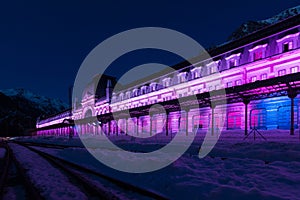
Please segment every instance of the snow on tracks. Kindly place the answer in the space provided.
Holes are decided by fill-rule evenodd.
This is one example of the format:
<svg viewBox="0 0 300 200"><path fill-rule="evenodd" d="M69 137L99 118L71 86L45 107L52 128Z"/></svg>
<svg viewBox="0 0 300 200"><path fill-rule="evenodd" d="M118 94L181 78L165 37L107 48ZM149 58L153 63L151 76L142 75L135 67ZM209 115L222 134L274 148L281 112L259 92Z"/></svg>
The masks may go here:
<svg viewBox="0 0 300 200"><path fill-rule="evenodd" d="M16 144L8 144L14 153L16 159L22 166L25 170L27 175L31 181L34 187L38 189L41 195L42 196L47 199L79 199L77 200L87 199L87 196L81 192L81 190L70 182L66 175L65 175L59 170L55 168L47 161L35 153L31 151L26 148Z"/></svg>

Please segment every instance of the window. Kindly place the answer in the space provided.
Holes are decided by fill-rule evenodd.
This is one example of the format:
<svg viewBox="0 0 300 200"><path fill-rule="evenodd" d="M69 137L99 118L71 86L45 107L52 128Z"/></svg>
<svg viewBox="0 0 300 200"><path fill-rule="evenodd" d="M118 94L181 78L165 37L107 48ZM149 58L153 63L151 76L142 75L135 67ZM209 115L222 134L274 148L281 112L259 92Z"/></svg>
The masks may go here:
<svg viewBox="0 0 300 200"><path fill-rule="evenodd" d="M239 61L241 53L235 53L237 54L233 54L228 57L225 58L225 60L227 61L227 65L230 69L231 68L235 67L239 65Z"/></svg>
<svg viewBox="0 0 300 200"><path fill-rule="evenodd" d="M178 83L182 83L186 81L187 81L187 72L182 72L177 75L178 79Z"/></svg>
<svg viewBox="0 0 300 200"><path fill-rule="evenodd" d="M227 87L232 87L232 82L227 82Z"/></svg>
<svg viewBox="0 0 300 200"><path fill-rule="evenodd" d="M200 77L200 67L197 67L191 70L193 78L195 79Z"/></svg>
<svg viewBox="0 0 300 200"><path fill-rule="evenodd" d="M252 77L251 78L251 82L254 82L258 79L256 78L258 77L254 76Z"/></svg>
<svg viewBox="0 0 300 200"><path fill-rule="evenodd" d="M290 69L291 73L297 73L298 71L298 66L294 66L296 67L293 67Z"/></svg>
<svg viewBox="0 0 300 200"><path fill-rule="evenodd" d="M231 59L229 62L229 68L232 68L237 66L237 60L235 59Z"/></svg>
<svg viewBox="0 0 300 200"><path fill-rule="evenodd" d="M292 42L291 41L289 42L285 42L283 45L283 52L287 52L292 49Z"/></svg>
<svg viewBox="0 0 300 200"><path fill-rule="evenodd" d="M278 76L282 76L286 74L286 70L284 69L278 71Z"/></svg>
<svg viewBox="0 0 300 200"><path fill-rule="evenodd" d="M217 61L213 61L207 64L207 72L210 74L216 73L218 70L218 66L219 68L220 61L219 60Z"/></svg>
<svg viewBox="0 0 300 200"><path fill-rule="evenodd" d="M261 80L266 80L267 78L267 74L262 74L261 76Z"/></svg>
<svg viewBox="0 0 300 200"><path fill-rule="evenodd" d="M139 95L139 90L138 89L134 89L133 92L133 97L135 97Z"/></svg>
<svg viewBox="0 0 300 200"><path fill-rule="evenodd" d="M119 100L122 101L124 100L124 93L121 93L119 96Z"/></svg>
<svg viewBox="0 0 300 200"><path fill-rule="evenodd" d="M147 88L147 86L142 86L141 89L141 94L147 94L148 93Z"/></svg>
<svg viewBox="0 0 300 200"><path fill-rule="evenodd" d="M130 96L130 91L129 91L127 92L126 93L126 98L129 99L131 95Z"/></svg>
<svg viewBox="0 0 300 200"><path fill-rule="evenodd" d="M156 90L157 85L158 84L154 82L150 84L150 92L152 92Z"/></svg>
<svg viewBox="0 0 300 200"><path fill-rule="evenodd" d="M163 86L165 87L169 87L170 83L170 78L166 78L164 79L163 80Z"/></svg>
<svg viewBox="0 0 300 200"><path fill-rule="evenodd" d="M238 85L236 86L241 85L241 80L236 80L235 85Z"/></svg>
<svg viewBox="0 0 300 200"><path fill-rule="evenodd" d="M262 51L257 51L255 52L254 53L254 61L262 59Z"/></svg>
<svg viewBox="0 0 300 200"><path fill-rule="evenodd" d="M251 61L256 61L264 58L265 56L266 51L266 47L269 45L266 43L267 44L257 45L251 49L249 49Z"/></svg>
<svg viewBox="0 0 300 200"><path fill-rule="evenodd" d="M215 73L216 71L217 73L217 66L211 66L210 69L211 74Z"/></svg>

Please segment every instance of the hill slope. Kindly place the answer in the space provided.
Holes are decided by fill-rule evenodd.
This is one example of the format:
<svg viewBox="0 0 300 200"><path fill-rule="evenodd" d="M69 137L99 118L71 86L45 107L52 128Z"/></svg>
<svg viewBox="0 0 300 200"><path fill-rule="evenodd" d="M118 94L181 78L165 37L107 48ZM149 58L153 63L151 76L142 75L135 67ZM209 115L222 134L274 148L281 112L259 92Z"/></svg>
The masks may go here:
<svg viewBox="0 0 300 200"><path fill-rule="evenodd" d="M243 37L256 31L265 27L279 22L290 17L300 14L300 5L295 7L287 9L272 17L264 20L254 21L249 21L243 24L235 31L228 37L228 41L232 41Z"/></svg>
<svg viewBox="0 0 300 200"><path fill-rule="evenodd" d="M35 123L37 118L42 115L47 115L54 114L58 112L62 111L68 108L68 105L57 99L51 99L43 96L37 95L27 90L21 89L9 89L5 90L0 90L0 136L8 135L10 136L23 134L25 130L31 129L35 127Z"/></svg>

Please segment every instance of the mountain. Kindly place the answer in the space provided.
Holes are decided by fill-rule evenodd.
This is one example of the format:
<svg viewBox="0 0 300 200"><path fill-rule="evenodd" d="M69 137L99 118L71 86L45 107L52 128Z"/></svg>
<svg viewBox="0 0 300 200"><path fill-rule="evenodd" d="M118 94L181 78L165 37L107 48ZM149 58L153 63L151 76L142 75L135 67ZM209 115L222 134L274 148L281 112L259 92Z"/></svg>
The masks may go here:
<svg viewBox="0 0 300 200"><path fill-rule="evenodd" d="M254 21L249 21L243 24L235 31L228 37L228 41L232 41L243 37L256 31L265 27L279 22L290 17L300 14L300 5L295 7L287 9L272 17L264 20Z"/></svg>
<svg viewBox="0 0 300 200"><path fill-rule="evenodd" d="M35 127L36 120L39 116L44 115L49 115L57 113L62 111L68 108L69 106L61 101L61 100L49 98L35 94L27 90L21 89L8 89L6 90L0 90L0 136L7 135L11 136L14 135L19 135L23 134L26 130L31 129Z"/></svg>

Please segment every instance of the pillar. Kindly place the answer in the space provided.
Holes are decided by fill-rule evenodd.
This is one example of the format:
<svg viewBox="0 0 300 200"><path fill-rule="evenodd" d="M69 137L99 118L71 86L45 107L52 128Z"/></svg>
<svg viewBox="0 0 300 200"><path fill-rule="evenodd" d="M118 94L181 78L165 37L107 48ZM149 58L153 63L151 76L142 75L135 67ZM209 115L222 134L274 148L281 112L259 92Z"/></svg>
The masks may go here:
<svg viewBox="0 0 300 200"><path fill-rule="evenodd" d="M121 120L116 120L116 133L117 137L119 133L119 121Z"/></svg>
<svg viewBox="0 0 300 200"><path fill-rule="evenodd" d="M126 120L125 126L126 124L126 131L125 129L126 133L124 134L128 135L128 118L124 119Z"/></svg>
<svg viewBox="0 0 300 200"><path fill-rule="evenodd" d="M214 136L215 129L214 125L215 127L215 123L214 110L216 106L212 101L210 104L210 105L212 113L211 114L211 131L212 129L211 135Z"/></svg>
<svg viewBox="0 0 300 200"><path fill-rule="evenodd" d="M150 132L150 136L152 136L152 116L154 115L150 115L149 117L150 123L150 131L149 129Z"/></svg>
<svg viewBox="0 0 300 200"><path fill-rule="evenodd" d="M291 87L288 92L288 96L291 100L291 110L290 114L291 112L290 119L291 117L290 124L290 135L294 135L294 98L297 96L296 91L295 93Z"/></svg>
<svg viewBox="0 0 300 200"><path fill-rule="evenodd" d="M250 102L251 101L247 98L245 98L244 97L243 102L245 106L245 130L244 134L245 136L248 135L248 105Z"/></svg>
<svg viewBox="0 0 300 200"><path fill-rule="evenodd" d="M139 117L136 117L136 134L139 135L139 127L138 129L139 125Z"/></svg>
<svg viewBox="0 0 300 200"><path fill-rule="evenodd" d="M186 124L185 126L186 130L186 136L188 136L188 114L189 110L187 109L185 109L186 115L185 119L187 120L185 120Z"/></svg>
<svg viewBox="0 0 300 200"><path fill-rule="evenodd" d="M108 126L108 131L107 135L109 136L111 131L111 121L109 119Z"/></svg>
<svg viewBox="0 0 300 200"><path fill-rule="evenodd" d="M296 92L293 91L291 87L290 90L288 92L288 96L291 100L291 118L290 131L290 135L294 135L295 133L295 125L294 127L295 122L294 115L295 115L294 106L295 103L294 100L297 95Z"/></svg>
<svg viewBox="0 0 300 200"><path fill-rule="evenodd" d="M166 136L168 136L169 128L169 113L167 110L166 115L166 127L165 125L166 129Z"/></svg>

